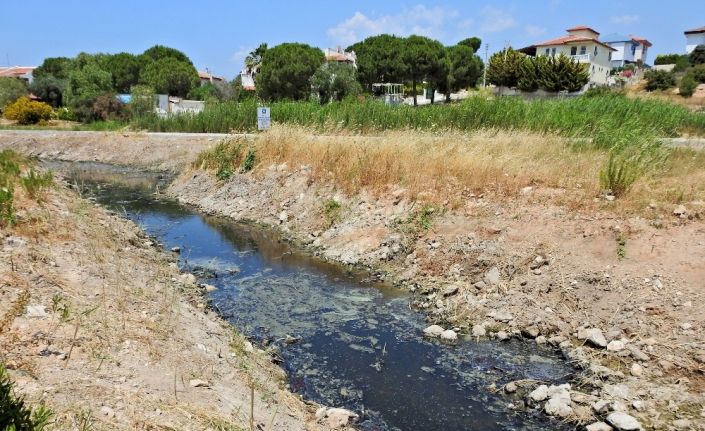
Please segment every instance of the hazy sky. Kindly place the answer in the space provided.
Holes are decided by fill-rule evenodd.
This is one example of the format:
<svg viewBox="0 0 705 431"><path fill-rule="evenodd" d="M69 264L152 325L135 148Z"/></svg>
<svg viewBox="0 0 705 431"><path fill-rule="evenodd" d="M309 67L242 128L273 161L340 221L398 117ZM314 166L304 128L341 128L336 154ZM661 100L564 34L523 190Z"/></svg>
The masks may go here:
<svg viewBox="0 0 705 431"><path fill-rule="evenodd" d="M83 0L4 0L0 10L0 64L36 66L48 56L73 56L80 52L140 52L155 44L168 45L184 51L199 69L207 68L230 79L240 70L245 55L262 41L273 45L288 41L302 42L321 47L346 46L367 36L386 32L399 35L422 34L452 44L465 37L478 36L488 43L490 54L508 44L517 47L563 35L566 28L580 24L590 26L605 35L611 33L633 34L649 39L654 45L648 56L651 63L657 53L685 52L684 30L705 25L705 0L650 0L632 1L610 0L574 1L563 0L503 1L458 0L438 1L368 0L350 1L252 0L248 1L116 0L93 1Z"/></svg>

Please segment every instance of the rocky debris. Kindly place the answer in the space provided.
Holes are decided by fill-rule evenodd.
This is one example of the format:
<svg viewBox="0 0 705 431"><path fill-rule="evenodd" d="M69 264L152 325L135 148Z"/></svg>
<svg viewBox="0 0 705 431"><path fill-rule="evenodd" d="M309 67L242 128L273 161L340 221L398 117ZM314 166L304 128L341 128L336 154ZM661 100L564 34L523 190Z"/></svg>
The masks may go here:
<svg viewBox="0 0 705 431"><path fill-rule="evenodd" d="M625 348L625 344L626 343L621 340L613 340L608 343L606 347L608 351L614 352L618 352L623 350Z"/></svg>
<svg viewBox="0 0 705 431"><path fill-rule="evenodd" d="M487 271L484 277L484 280L486 284L493 286L499 284L500 280L500 273L498 268L497 267L493 267L488 271Z"/></svg>
<svg viewBox="0 0 705 431"><path fill-rule="evenodd" d="M479 281L473 284L473 286L478 290L482 290L486 288L487 286L487 284L483 281Z"/></svg>
<svg viewBox="0 0 705 431"><path fill-rule="evenodd" d="M505 310L501 310L499 311L494 311L490 312L487 316L499 322L507 323L508 322L514 319L514 316L509 312Z"/></svg>
<svg viewBox="0 0 705 431"><path fill-rule="evenodd" d="M440 336L441 340L451 341L455 341L459 338L458 337L456 332L450 329L443 331Z"/></svg>
<svg viewBox="0 0 705 431"><path fill-rule="evenodd" d="M181 252L181 248L179 246L175 246L170 249L172 253L173 252L175 253L179 253Z"/></svg>
<svg viewBox="0 0 705 431"><path fill-rule="evenodd" d="M514 382L508 382L504 387L505 392L509 393L513 393L517 391L518 388L516 383Z"/></svg>
<svg viewBox="0 0 705 431"><path fill-rule="evenodd" d="M599 421L601 422L595 422L591 424L586 426L585 430L588 431L612 431L613 429L612 427L604 422Z"/></svg>
<svg viewBox="0 0 705 431"><path fill-rule="evenodd" d="M546 344L547 342L546 336L540 335L535 338L535 342L538 344Z"/></svg>
<svg viewBox="0 0 705 431"><path fill-rule="evenodd" d="M649 355L648 355L639 349L638 347L631 344L626 344L626 348L630 353L633 358L640 361L647 361L650 359Z"/></svg>
<svg viewBox="0 0 705 431"><path fill-rule="evenodd" d="M100 410L101 414L109 418L113 418L115 416L115 412L114 411L111 407L107 406L102 406Z"/></svg>
<svg viewBox="0 0 705 431"><path fill-rule="evenodd" d="M582 328L578 330L577 337L579 339L584 340L597 347L603 348L607 347L607 342L601 330L597 328Z"/></svg>
<svg viewBox="0 0 705 431"><path fill-rule="evenodd" d="M287 212L285 211L281 211L278 217L279 223L282 224L288 221L289 217Z"/></svg>
<svg viewBox="0 0 705 431"><path fill-rule="evenodd" d="M548 262L543 256L539 255L530 263L529 268L532 270L536 270L540 268L545 265L548 265Z"/></svg>
<svg viewBox="0 0 705 431"><path fill-rule="evenodd" d="M549 395L548 389L548 385L540 385L530 393L529 392L528 398L533 401L536 402L541 402L547 399Z"/></svg>
<svg viewBox="0 0 705 431"><path fill-rule="evenodd" d="M498 331L496 335L497 339L500 341L506 341L510 338L508 333L504 331Z"/></svg>
<svg viewBox="0 0 705 431"><path fill-rule="evenodd" d="M448 297L457 294L459 290L459 287L456 285L453 285L446 287L442 293L443 297Z"/></svg>
<svg viewBox="0 0 705 431"><path fill-rule="evenodd" d="M538 336L539 336L540 332L539 328L535 325L532 325L521 329L521 335L527 338L534 339Z"/></svg>
<svg viewBox="0 0 705 431"><path fill-rule="evenodd" d="M574 412L571 406L570 385L568 384L563 384L561 385L553 385L547 388L548 402L545 404L544 409L548 415L564 418L569 416Z"/></svg>
<svg viewBox="0 0 705 431"><path fill-rule="evenodd" d="M634 362L631 366L630 370L630 374L635 377L639 377L643 375L643 367L639 364Z"/></svg>
<svg viewBox="0 0 705 431"><path fill-rule="evenodd" d="M474 324L471 331L472 336L477 337L485 337L486 335L486 329L484 325L480 324Z"/></svg>
<svg viewBox="0 0 705 431"><path fill-rule="evenodd" d="M320 421L324 419L327 425L330 429L338 429L347 426L351 420L356 420L360 417L355 413L346 409L340 408L331 408L321 407L316 412L315 417Z"/></svg>
<svg viewBox="0 0 705 431"><path fill-rule="evenodd" d="M45 318L49 316L44 305L28 305L26 309L25 313L27 317L32 318Z"/></svg>
<svg viewBox="0 0 705 431"><path fill-rule="evenodd" d="M195 388L202 387L208 388L210 385L207 381L198 379L192 379L188 382L190 386Z"/></svg>
<svg viewBox="0 0 705 431"><path fill-rule="evenodd" d="M214 286L209 284L201 284L201 288L202 288L208 293L218 290L217 287Z"/></svg>
<svg viewBox="0 0 705 431"><path fill-rule="evenodd" d="M646 404L644 401L640 400L636 400L632 402L632 406L636 411L643 412L646 408Z"/></svg>
<svg viewBox="0 0 705 431"><path fill-rule="evenodd" d="M440 337L445 330L444 329L444 328L438 325L431 325L423 330L424 335L431 337Z"/></svg>
<svg viewBox="0 0 705 431"><path fill-rule="evenodd" d="M606 419L608 423L618 430L623 431L639 431L643 430L640 423L633 417L623 412L614 412L609 414Z"/></svg>
<svg viewBox="0 0 705 431"><path fill-rule="evenodd" d="M185 273L180 276L182 283L188 286L193 286L196 284L197 280L195 276L193 274L189 273Z"/></svg>
<svg viewBox="0 0 705 431"><path fill-rule="evenodd" d="M688 419L677 419L672 422L672 426L677 429L682 430L691 429L692 425L692 422Z"/></svg>
<svg viewBox="0 0 705 431"><path fill-rule="evenodd" d="M687 214L687 210L685 206L683 205L679 205L674 209L673 214L675 216L681 217L681 218L686 216Z"/></svg>

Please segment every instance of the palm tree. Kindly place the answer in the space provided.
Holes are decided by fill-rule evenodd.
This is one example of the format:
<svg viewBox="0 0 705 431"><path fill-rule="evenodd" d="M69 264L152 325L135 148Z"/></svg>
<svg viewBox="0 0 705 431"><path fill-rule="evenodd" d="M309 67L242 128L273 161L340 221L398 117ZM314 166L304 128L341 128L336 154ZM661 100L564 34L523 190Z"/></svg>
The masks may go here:
<svg viewBox="0 0 705 431"><path fill-rule="evenodd" d="M257 73L261 64L262 58L268 47L266 43L261 43L255 50L251 51L245 59L245 67L246 71L254 77Z"/></svg>

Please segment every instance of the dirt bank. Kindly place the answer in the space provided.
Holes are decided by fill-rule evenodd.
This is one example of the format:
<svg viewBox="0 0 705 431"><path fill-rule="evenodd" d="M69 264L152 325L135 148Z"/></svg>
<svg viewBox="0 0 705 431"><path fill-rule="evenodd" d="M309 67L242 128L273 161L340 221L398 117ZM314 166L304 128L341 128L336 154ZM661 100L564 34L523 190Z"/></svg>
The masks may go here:
<svg viewBox="0 0 705 431"><path fill-rule="evenodd" d="M214 172L195 170L185 172L168 193L208 212L273 224L324 258L369 268L373 277L388 278L417 293L414 306L427 312L430 321L481 337L503 338L521 336L554 345L585 370L578 382L574 380L566 410L540 400L540 394L527 398L535 383L506 386L512 408L539 408L580 423L607 420L610 414L622 411L638 418L645 429L705 429L705 344L701 333L705 324L705 230L702 201L692 200L682 207L656 199L653 208L646 203L633 216L621 216L606 203L570 207L577 189L539 182L520 186L515 193L502 196L459 187L446 191L448 199L431 206L410 200L406 188L392 185L382 193L343 193L328 176L315 173L310 166L260 165L250 174L232 174L227 180L217 181ZM180 167L189 165L198 151L192 148L173 151L167 143L144 139L136 149L134 140L120 148L127 153L115 155L113 136L107 135L86 150L78 137L68 141L9 142L3 137L0 145L11 145L46 157L128 163L144 167ZM502 181L501 173L487 179ZM648 186L641 191L648 197Z"/></svg>
<svg viewBox="0 0 705 431"><path fill-rule="evenodd" d="M44 402L54 413L53 429L249 429L251 387L254 387L254 421L259 430L316 430L315 407L306 405L298 398L285 390L283 370L269 362L268 354L255 349L204 306L199 289L188 275L180 274L173 258L162 251L132 223L109 214L60 185L48 193L43 204L16 196L18 225L2 229L0 256L0 360L6 364L18 390L33 405Z"/></svg>

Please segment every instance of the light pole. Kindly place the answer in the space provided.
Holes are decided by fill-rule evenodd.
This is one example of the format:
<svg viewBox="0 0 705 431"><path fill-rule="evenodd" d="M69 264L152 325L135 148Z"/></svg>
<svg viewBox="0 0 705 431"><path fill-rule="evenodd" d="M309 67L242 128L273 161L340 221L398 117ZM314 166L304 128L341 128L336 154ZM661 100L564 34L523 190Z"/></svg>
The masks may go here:
<svg viewBox="0 0 705 431"><path fill-rule="evenodd" d="M486 43L485 46L485 66L483 72L483 88L486 88L486 79L488 64L488 43Z"/></svg>

